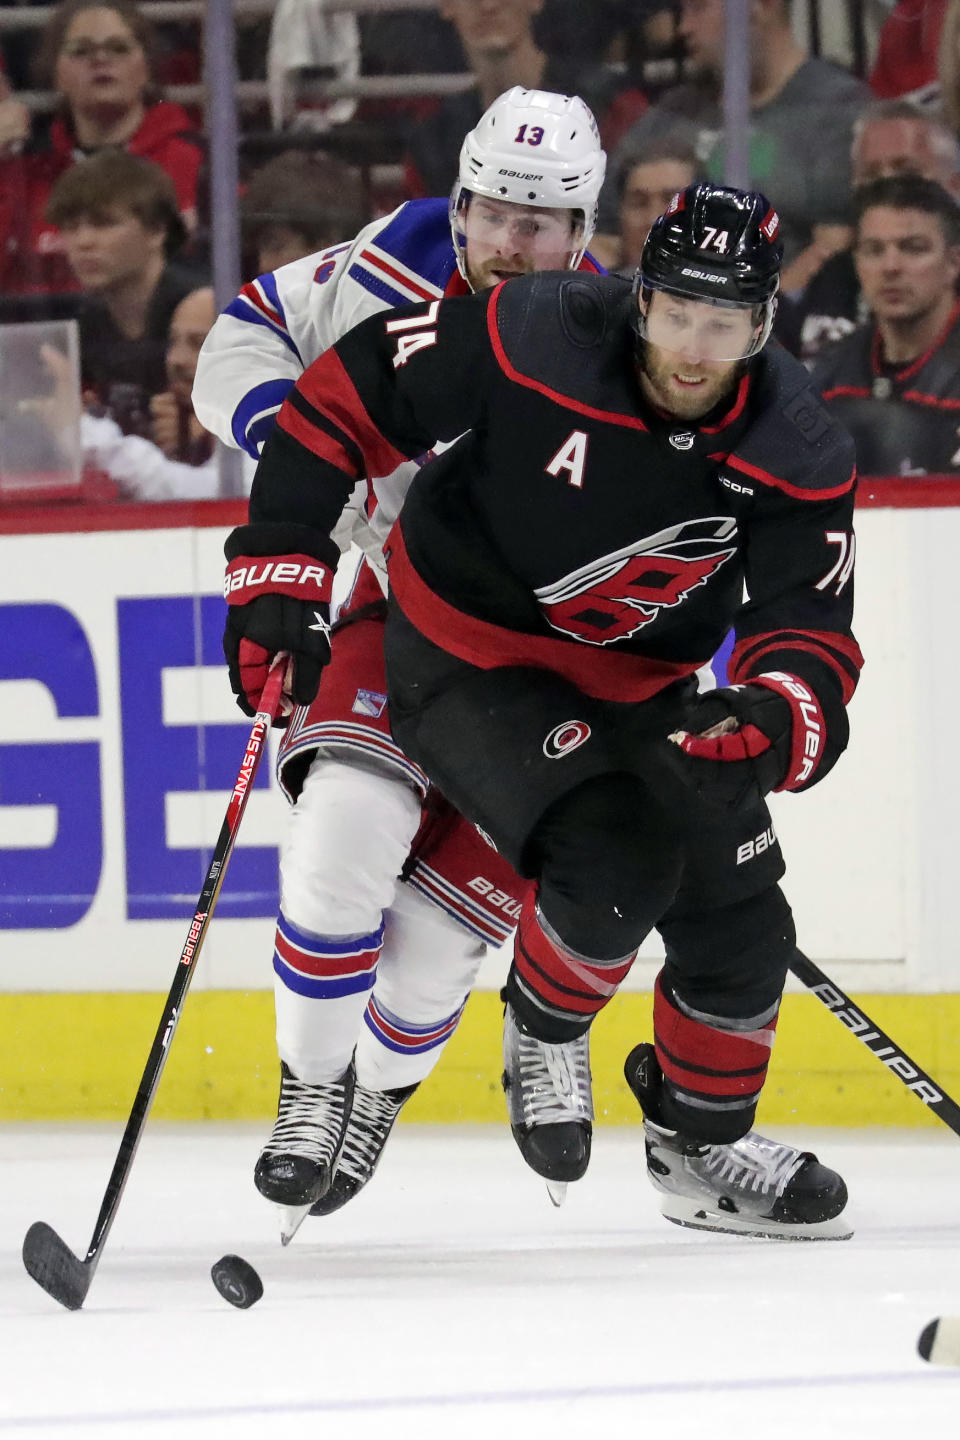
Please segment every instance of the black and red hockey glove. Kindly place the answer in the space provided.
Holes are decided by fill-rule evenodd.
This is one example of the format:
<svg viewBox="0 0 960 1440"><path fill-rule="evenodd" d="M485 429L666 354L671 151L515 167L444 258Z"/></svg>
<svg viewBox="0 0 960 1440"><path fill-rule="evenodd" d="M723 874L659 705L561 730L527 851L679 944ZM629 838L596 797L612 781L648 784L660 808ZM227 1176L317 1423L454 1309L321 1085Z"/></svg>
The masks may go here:
<svg viewBox="0 0 960 1440"><path fill-rule="evenodd" d="M223 591L229 607L223 643L232 689L244 714L255 715L271 661L278 652L286 652L292 657L285 692L295 704L309 704L316 695L323 667L330 658L329 606L334 570L325 558L331 552L331 541L306 525L263 523L237 527L226 540L224 551L228 562ZM281 728L288 723L289 713L274 722Z"/></svg>
<svg viewBox="0 0 960 1440"><path fill-rule="evenodd" d="M737 809L775 790L796 790L811 783L825 748L825 727L821 708L812 690L803 681L784 672L769 672L743 685L722 688L698 696L687 712L684 727L671 734L673 765L680 777L707 802L728 809Z"/></svg>

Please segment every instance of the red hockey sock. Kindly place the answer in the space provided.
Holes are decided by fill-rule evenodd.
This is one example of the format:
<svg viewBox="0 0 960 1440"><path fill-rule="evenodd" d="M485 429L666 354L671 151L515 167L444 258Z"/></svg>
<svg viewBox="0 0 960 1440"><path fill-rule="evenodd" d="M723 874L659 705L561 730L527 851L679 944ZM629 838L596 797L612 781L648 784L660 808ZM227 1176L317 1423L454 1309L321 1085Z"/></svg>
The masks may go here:
<svg viewBox="0 0 960 1440"><path fill-rule="evenodd" d="M722 1024L705 1023L684 1013L663 986L662 977L657 977L654 998L654 1024L656 1056L663 1073L667 1095L675 1104L690 1108L690 1113L743 1115L749 1111L751 1120L765 1080L777 1022L776 1015L761 1028L750 1030L720 1028Z"/></svg>
<svg viewBox="0 0 960 1440"><path fill-rule="evenodd" d="M589 959L570 952L545 927L536 905L537 893L536 888L530 890L524 900L514 946L513 981L528 1005L540 1012L552 1022L568 1022L574 1027L571 1033L582 1033L593 1018L610 1000L631 968L636 953L610 961Z"/></svg>

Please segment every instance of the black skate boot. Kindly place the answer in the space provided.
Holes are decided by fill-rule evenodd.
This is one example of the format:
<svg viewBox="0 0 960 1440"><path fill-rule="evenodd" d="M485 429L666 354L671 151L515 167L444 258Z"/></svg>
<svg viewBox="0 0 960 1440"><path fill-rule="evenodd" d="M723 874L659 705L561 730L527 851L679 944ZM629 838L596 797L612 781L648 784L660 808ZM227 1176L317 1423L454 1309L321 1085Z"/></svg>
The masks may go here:
<svg viewBox="0 0 960 1440"><path fill-rule="evenodd" d="M264 1197L284 1207L309 1207L324 1194L330 1186L336 1157L342 1141L350 1110L355 1083L353 1062L336 1081L312 1085L297 1079L282 1061L278 1114L271 1136L261 1153L255 1168L255 1186Z"/></svg>
<svg viewBox="0 0 960 1440"><path fill-rule="evenodd" d="M376 1092L358 1083L353 1091L353 1103L333 1179L329 1189L310 1209L311 1216L326 1216L345 1206L372 1178L399 1112L418 1087L418 1084Z"/></svg>
<svg viewBox="0 0 960 1440"><path fill-rule="evenodd" d="M546 1180L551 1199L556 1206L563 1202L567 1182L580 1180L588 1168L591 1150L593 1108L589 1054L589 1033L563 1044L551 1044L538 1040L520 1027L509 1002L505 1010L503 1040L504 1069L502 1081L507 1100L512 1133L526 1163Z"/></svg>
<svg viewBox="0 0 960 1440"><path fill-rule="evenodd" d="M736 1142L725 1144L700 1143L658 1123L662 1075L652 1043L635 1046L625 1062L625 1079L643 1109L648 1176L661 1195L661 1211L668 1220L685 1227L745 1235L797 1240L850 1239L853 1229L840 1218L848 1199L843 1177L820 1163L815 1155L751 1132Z"/></svg>

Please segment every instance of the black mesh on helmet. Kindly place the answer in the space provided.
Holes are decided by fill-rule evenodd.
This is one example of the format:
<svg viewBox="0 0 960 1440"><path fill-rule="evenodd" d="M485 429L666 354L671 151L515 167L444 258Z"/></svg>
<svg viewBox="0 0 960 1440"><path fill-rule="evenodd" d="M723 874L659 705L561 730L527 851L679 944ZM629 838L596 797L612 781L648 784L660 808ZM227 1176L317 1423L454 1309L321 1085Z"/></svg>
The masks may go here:
<svg viewBox="0 0 960 1440"><path fill-rule="evenodd" d="M770 301L778 289L783 250L779 238L779 218L763 193L700 183L689 186L675 197L666 213L655 220L643 248L638 279L641 286L663 288L696 298L737 305L757 305Z"/></svg>

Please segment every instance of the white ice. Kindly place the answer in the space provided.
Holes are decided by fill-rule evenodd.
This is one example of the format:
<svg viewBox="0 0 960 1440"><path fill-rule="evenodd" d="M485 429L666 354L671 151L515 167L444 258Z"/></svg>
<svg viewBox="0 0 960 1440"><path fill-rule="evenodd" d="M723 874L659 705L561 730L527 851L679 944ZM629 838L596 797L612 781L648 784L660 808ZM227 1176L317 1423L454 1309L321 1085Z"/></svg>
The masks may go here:
<svg viewBox="0 0 960 1440"><path fill-rule="evenodd" d="M779 1135L814 1148L848 1180L856 1237L847 1243L787 1244L698 1234L666 1223L645 1175L638 1130L598 1129L590 1172L558 1211L517 1154L507 1128L399 1127L372 1186L338 1216L307 1221L288 1250L279 1246L272 1209L253 1190L251 1174L264 1126L168 1126L151 1121L83 1310L63 1311L23 1271L18 1248L29 1222L45 1218L79 1254L85 1253L122 1128L0 1127L3 1196L0 1265L0 1436L82 1440L176 1436L180 1440L393 1440L394 1436L525 1440L540 1436L612 1440L879 1440L900 1435L946 1440L960 1436L960 1371L929 1367L916 1354L918 1332L935 1315L960 1312L960 1143L947 1133L821 1131ZM210 1265L231 1251L247 1257L264 1279L265 1297L248 1312L231 1308L212 1288Z"/></svg>

